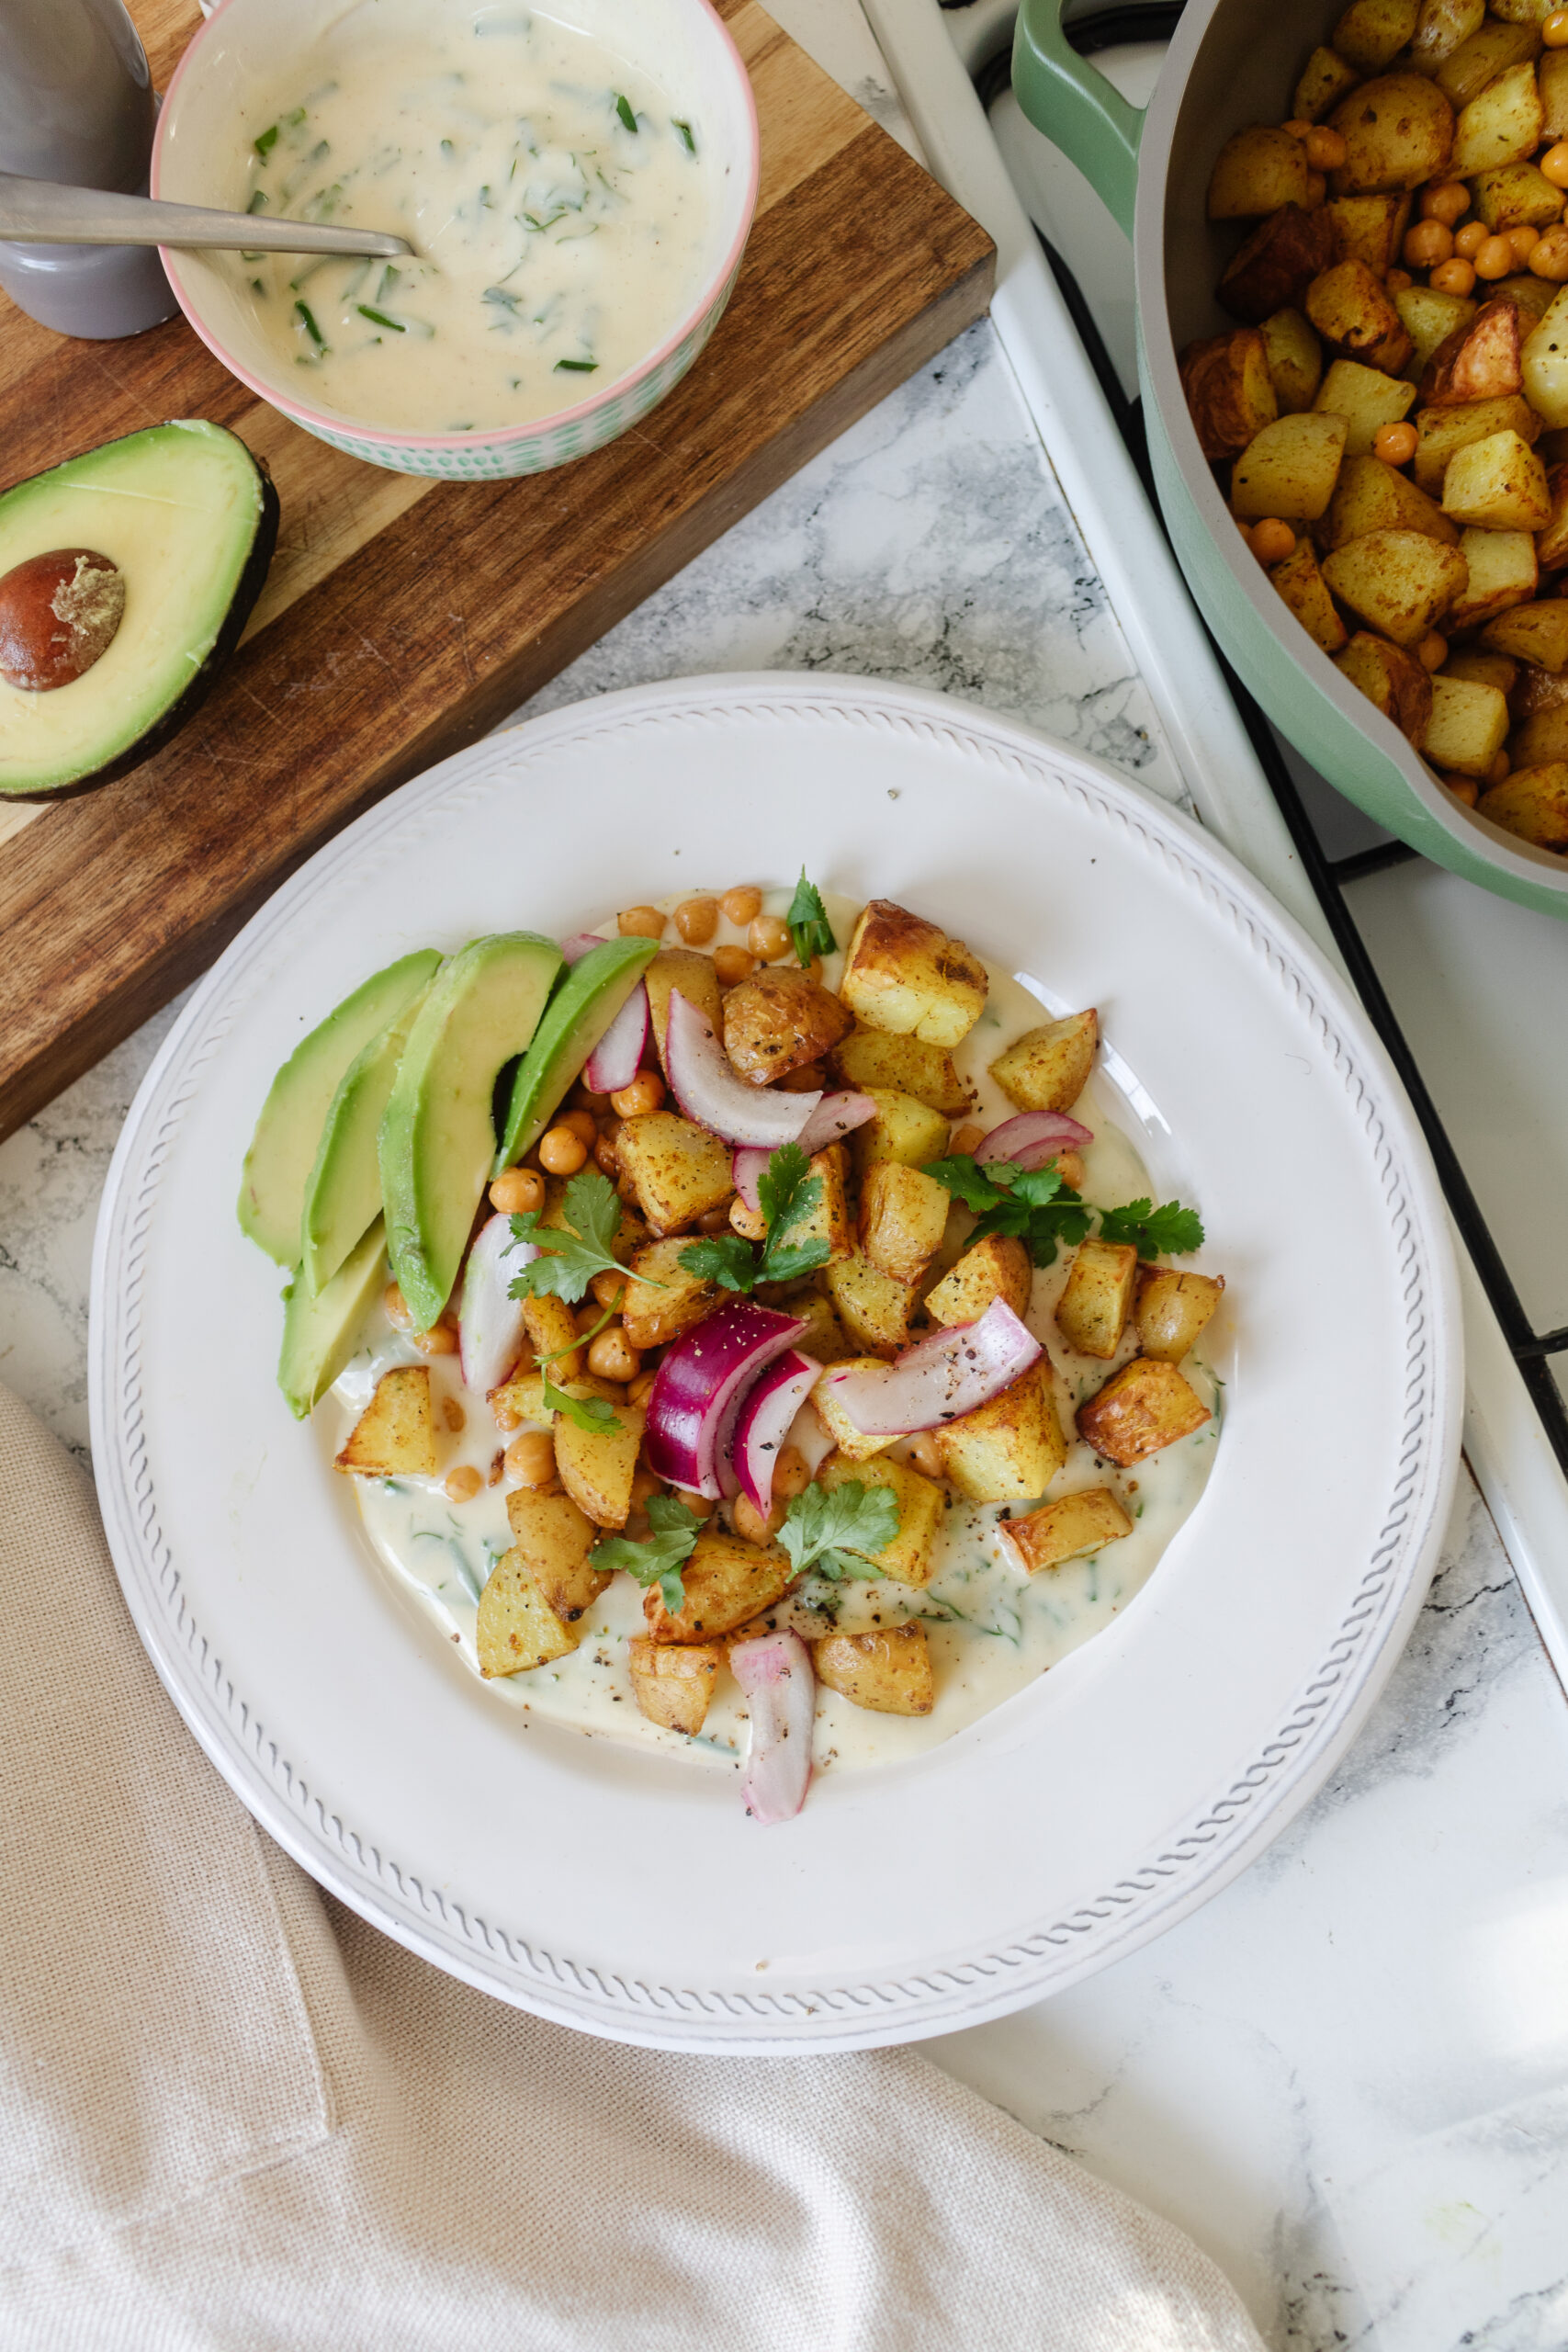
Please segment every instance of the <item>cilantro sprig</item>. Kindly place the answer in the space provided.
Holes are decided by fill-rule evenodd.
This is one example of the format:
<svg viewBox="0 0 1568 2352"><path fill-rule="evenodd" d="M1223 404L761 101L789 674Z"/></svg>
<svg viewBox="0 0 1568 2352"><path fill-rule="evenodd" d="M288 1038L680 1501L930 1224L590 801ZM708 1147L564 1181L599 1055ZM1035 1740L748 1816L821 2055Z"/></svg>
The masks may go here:
<svg viewBox="0 0 1568 2352"><path fill-rule="evenodd" d="M541 1403L547 1410L558 1412L581 1430L592 1433L615 1426L616 1418L613 1408L607 1400L597 1396L576 1398L552 1383L547 1371L541 1365Z"/></svg>
<svg viewBox="0 0 1568 2352"><path fill-rule="evenodd" d="M924 1170L976 1214L974 1239L995 1232L1024 1240L1037 1266L1053 1264L1060 1246L1076 1247L1095 1228L1108 1241L1134 1246L1141 1259L1190 1253L1201 1246L1205 1235L1198 1212L1174 1201L1156 1207L1145 1197L1110 1211L1097 1208L1066 1182L1055 1159L1032 1171L1010 1162L977 1163L971 1156L962 1155L927 1163Z"/></svg>
<svg viewBox="0 0 1568 2352"><path fill-rule="evenodd" d="M591 1555L593 1566L606 1571L623 1569L645 1588L658 1584L665 1610L674 1617L684 1606L683 1567L705 1522L673 1496L653 1496L645 1508L653 1532L646 1542L614 1536L600 1541Z"/></svg>
<svg viewBox="0 0 1568 2352"><path fill-rule="evenodd" d="M604 1272L625 1272L612 1247L622 1219L621 1204L610 1181L598 1170L582 1170L566 1184L561 1206L570 1227L541 1226L539 1211L530 1210L509 1220L514 1242L533 1244L541 1251L510 1281L509 1294L513 1298L555 1295L574 1306L583 1299L594 1276Z"/></svg>
<svg viewBox="0 0 1568 2352"><path fill-rule="evenodd" d="M759 1203L766 1222L766 1236L761 1250L736 1234L693 1242L681 1253L678 1262L685 1269L732 1292L749 1293L760 1283L792 1281L828 1262L831 1251L826 1238L792 1242L788 1237L817 1212L823 1196L823 1179L811 1174L807 1155L793 1142L773 1152L758 1181Z"/></svg>
<svg viewBox="0 0 1568 2352"><path fill-rule="evenodd" d="M1204 1230L1198 1213L1174 1201L1156 1207L1147 1196L1100 1214L1100 1238L1118 1243L1132 1243L1142 1260L1151 1261L1160 1254L1174 1256L1190 1253L1203 1245Z"/></svg>
<svg viewBox="0 0 1568 2352"><path fill-rule="evenodd" d="M900 1516L896 1498L889 1487L850 1480L829 1490L811 1484L790 1501L777 1538L799 1575L809 1569L831 1581L883 1576L881 1566L861 1555L883 1550L899 1532Z"/></svg>
<svg viewBox="0 0 1568 2352"><path fill-rule="evenodd" d="M785 921L790 931L800 966L807 967L817 955L825 956L835 952L837 944L819 890L807 878L803 867Z"/></svg>

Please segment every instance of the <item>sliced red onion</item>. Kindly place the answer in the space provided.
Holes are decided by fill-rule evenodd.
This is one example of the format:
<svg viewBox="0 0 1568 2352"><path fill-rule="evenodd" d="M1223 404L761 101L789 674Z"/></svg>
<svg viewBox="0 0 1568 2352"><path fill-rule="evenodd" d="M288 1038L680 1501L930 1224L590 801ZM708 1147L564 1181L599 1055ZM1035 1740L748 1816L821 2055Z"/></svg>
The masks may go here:
<svg viewBox="0 0 1568 2352"><path fill-rule="evenodd" d="M796 1140L808 1156L820 1152L875 1115L875 1103L869 1096L851 1091L822 1095Z"/></svg>
<svg viewBox="0 0 1568 2352"><path fill-rule="evenodd" d="M570 937L559 943L561 954L568 966L573 965L594 948L601 946L607 943L602 934L584 933Z"/></svg>
<svg viewBox="0 0 1568 2352"><path fill-rule="evenodd" d="M798 1139L823 1097L818 1091L795 1094L750 1086L738 1076L710 1021L677 989L671 990L665 1041L666 1065L671 1087L685 1116L733 1145L758 1147L769 1151Z"/></svg>
<svg viewBox="0 0 1568 2352"><path fill-rule="evenodd" d="M769 1162L772 1154L766 1149L746 1147L732 1152L732 1180L738 1193L747 1207L754 1213L760 1213L761 1205L758 1180Z"/></svg>
<svg viewBox="0 0 1568 2352"><path fill-rule="evenodd" d="M649 1027L649 1008L646 986L640 980L591 1054L584 1067L583 1080L590 1091L607 1095L631 1084L640 1067Z"/></svg>
<svg viewBox="0 0 1568 2352"><path fill-rule="evenodd" d="M770 1510L774 1471L780 1452L801 1407L821 1373L821 1363L793 1348L776 1360L755 1381L742 1401L730 1446L717 1466L727 1495L743 1494L763 1520Z"/></svg>
<svg viewBox="0 0 1568 2352"><path fill-rule="evenodd" d="M996 1298L977 1321L931 1333L887 1365L829 1367L823 1384L852 1424L865 1435L901 1435L940 1426L984 1406L1041 1358L1042 1347L1006 1302Z"/></svg>
<svg viewBox="0 0 1568 2352"><path fill-rule="evenodd" d="M1031 1170L1037 1169L1066 1148L1081 1149L1093 1142L1093 1131L1062 1113L1039 1111L1023 1113L1002 1123L987 1134L973 1154L976 1162L1007 1161Z"/></svg>
<svg viewBox="0 0 1568 2352"><path fill-rule="evenodd" d="M728 1663L748 1702L750 1740L741 1792L749 1812L759 1824L769 1826L795 1817L801 1809L810 1777L816 1701L815 1675L806 1645L793 1632L778 1632L733 1645Z"/></svg>
<svg viewBox="0 0 1568 2352"><path fill-rule="evenodd" d="M645 1453L649 1469L667 1482L716 1500L722 1493L718 1470L741 1404L758 1374L792 1346L807 1327L802 1320L739 1298L730 1298L671 1344L663 1355L647 1400Z"/></svg>
<svg viewBox="0 0 1568 2352"><path fill-rule="evenodd" d="M459 1352L464 1383L481 1395L501 1385L516 1363L524 1347L523 1302L509 1296L510 1282L540 1253L536 1244L514 1240L509 1216L498 1214L488 1220L469 1250L459 1309Z"/></svg>
<svg viewBox="0 0 1568 2352"><path fill-rule="evenodd" d="M814 1476L822 1464L835 1450L836 1442L808 1398L799 1408L787 1434L785 1442L800 1453L809 1473Z"/></svg>

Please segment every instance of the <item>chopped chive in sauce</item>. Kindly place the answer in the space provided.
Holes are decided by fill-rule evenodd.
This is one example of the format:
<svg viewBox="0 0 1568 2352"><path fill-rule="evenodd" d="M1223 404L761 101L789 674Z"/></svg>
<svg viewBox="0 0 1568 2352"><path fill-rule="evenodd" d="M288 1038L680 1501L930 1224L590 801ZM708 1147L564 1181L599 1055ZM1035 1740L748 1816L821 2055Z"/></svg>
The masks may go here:
<svg viewBox="0 0 1568 2352"><path fill-rule="evenodd" d="M596 372L598 363L589 360L562 358L555 362L555 372Z"/></svg>
<svg viewBox="0 0 1568 2352"><path fill-rule="evenodd" d="M319 349L323 351L327 348L325 339L311 311L303 300L297 299L293 308L311 339Z"/></svg>
<svg viewBox="0 0 1568 2352"><path fill-rule="evenodd" d="M254 278L250 281L251 288L258 294L265 296L266 290L264 281L259 278Z"/></svg>
<svg viewBox="0 0 1568 2352"><path fill-rule="evenodd" d="M355 306L359 314L378 325L401 334L407 331L405 325L369 305L360 304Z"/></svg>
<svg viewBox="0 0 1568 2352"><path fill-rule="evenodd" d="M626 96L617 93L615 99L615 110L621 122L627 130L636 133L639 130L635 112Z"/></svg>
<svg viewBox="0 0 1568 2352"><path fill-rule="evenodd" d="M445 157L451 158L455 153L455 146L453 141L448 138L443 138L440 142L440 151Z"/></svg>
<svg viewBox="0 0 1568 2352"><path fill-rule="evenodd" d="M279 125L276 122L256 138L253 143L256 154L264 160L269 155L279 136Z"/></svg>
<svg viewBox="0 0 1568 2352"><path fill-rule="evenodd" d="M378 302L385 302L400 280L401 274L394 265L387 264L376 297Z"/></svg>
<svg viewBox="0 0 1568 2352"><path fill-rule="evenodd" d="M258 188L253 192L247 207L247 213L257 214L265 209L268 200L265 192Z"/></svg>
<svg viewBox="0 0 1568 2352"><path fill-rule="evenodd" d="M694 137L689 122L672 118L672 127L679 135L688 153L694 155L696 152Z"/></svg>

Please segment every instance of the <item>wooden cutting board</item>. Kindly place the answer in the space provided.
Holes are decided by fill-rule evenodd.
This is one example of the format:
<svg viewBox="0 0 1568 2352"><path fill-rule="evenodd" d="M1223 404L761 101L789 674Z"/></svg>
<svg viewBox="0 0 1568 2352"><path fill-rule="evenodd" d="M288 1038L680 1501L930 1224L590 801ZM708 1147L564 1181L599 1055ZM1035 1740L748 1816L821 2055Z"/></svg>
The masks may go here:
<svg viewBox="0 0 1568 2352"><path fill-rule="evenodd" d="M986 310L995 263L987 236L750 0L716 0L750 71L762 130L759 212L732 302L706 353L671 396L616 443L566 468L511 483L434 484L362 465L296 429L227 374L179 318L132 341L97 344L57 338L0 301L0 445L6 484L100 441L166 418L204 416L232 427L269 466L282 500L280 543L240 652L201 713L169 746L132 775L73 801L36 809L0 803L0 1133L9 1133L201 971L277 883L335 831L402 780L480 736ZM160 87L199 20L192 0L131 0Z"/></svg>

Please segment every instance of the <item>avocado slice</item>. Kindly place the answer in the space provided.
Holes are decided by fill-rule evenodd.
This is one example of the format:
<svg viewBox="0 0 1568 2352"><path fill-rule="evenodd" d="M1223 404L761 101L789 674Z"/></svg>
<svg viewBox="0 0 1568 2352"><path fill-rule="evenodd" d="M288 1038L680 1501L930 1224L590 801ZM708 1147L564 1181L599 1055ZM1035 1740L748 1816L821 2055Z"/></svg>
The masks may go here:
<svg viewBox="0 0 1568 2352"><path fill-rule="evenodd" d="M406 1043L426 991L423 989L411 998L390 1024L362 1049L343 1078L329 1107L304 1201L300 1228L303 1278L310 1292L318 1293L337 1271L366 1230L382 1214L378 1150L379 1128Z"/></svg>
<svg viewBox="0 0 1568 2352"><path fill-rule="evenodd" d="M378 1216L329 1282L313 1295L299 1274L284 1291L285 1326L277 1375L279 1385L296 1418L307 1419L314 1405L340 1374L351 1355L358 1331L386 1277L385 1227Z"/></svg>
<svg viewBox="0 0 1568 2352"><path fill-rule="evenodd" d="M497 1175L524 1157L546 1128L561 1100L658 952L658 941L630 935L608 941L586 953L573 967L551 1001L514 1080L502 1138L491 1171Z"/></svg>
<svg viewBox="0 0 1568 2352"><path fill-rule="evenodd" d="M407 1005L423 997L443 958L428 948L406 956L368 978L306 1036L274 1078L245 1159L237 1215L243 1230L281 1265L291 1270L300 1263L303 1210L325 1124L341 1082L362 1051L383 1034Z"/></svg>
<svg viewBox="0 0 1568 2352"><path fill-rule="evenodd" d="M422 1005L401 1058L379 1133L379 1165L390 1262L418 1330L430 1329L447 1304L496 1148L492 1103L497 1077L510 1059L527 1053L564 958L556 942L536 934L516 932L475 940L448 961Z"/></svg>
<svg viewBox="0 0 1568 2352"><path fill-rule="evenodd" d="M79 675L47 691L28 690L0 675L0 797L45 800L106 783L141 763L197 710L234 648L265 580L277 536L278 498L263 469L235 435L210 422L192 420L163 424L103 445L0 493L0 614L12 575L50 551L89 552L117 568L124 585L123 613L103 648Z"/></svg>

